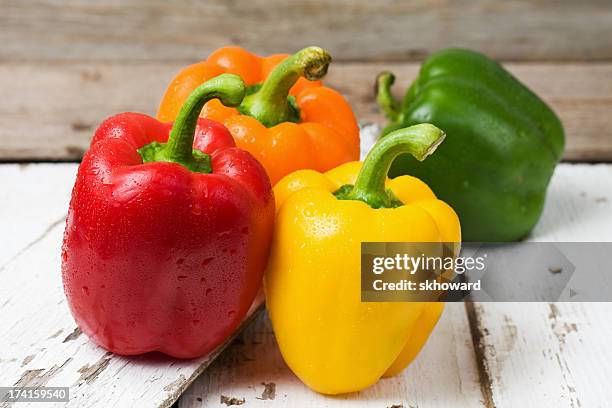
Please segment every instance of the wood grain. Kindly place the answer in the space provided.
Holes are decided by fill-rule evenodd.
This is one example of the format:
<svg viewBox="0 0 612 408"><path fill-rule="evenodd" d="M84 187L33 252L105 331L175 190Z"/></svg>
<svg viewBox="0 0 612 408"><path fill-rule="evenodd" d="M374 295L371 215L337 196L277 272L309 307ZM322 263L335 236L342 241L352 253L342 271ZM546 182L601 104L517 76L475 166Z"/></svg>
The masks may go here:
<svg viewBox="0 0 612 408"><path fill-rule="evenodd" d="M567 1L543 0L539 1L517 0L494 1L448 0L377 1L361 0L242 0L182 1L140 0L96 2L85 0L56 1L52 0L3 0L0 18L0 61L96 60L113 61L162 61L187 60L206 55L221 44L236 44L261 53L291 52L307 45L317 44L327 47L337 60L415 60L441 47L458 46L472 48L504 60L612 60L612 8L607 0Z"/></svg>
<svg viewBox="0 0 612 408"><path fill-rule="evenodd" d="M553 407L606 407L612 395L608 379L612 373L612 369L609 364L612 359L608 340L612 334L609 316L612 311L610 303L491 303L476 305L479 322L485 334L482 339L485 356L484 362L490 375L493 406L497 408L523 407L528 408Z"/></svg>
<svg viewBox="0 0 612 408"><path fill-rule="evenodd" d="M188 386L233 339L229 339L210 355L191 360L177 360L155 354L128 358L111 354L98 347L82 335L71 316L64 296L60 274L60 248L67 208L77 164L0 165L0 182L5 189L0 202L0 224L3 230L0 240L0 313L3 328L0 332L0 385L5 386L58 386L70 388L70 402L54 405L74 407L109 406L145 406L170 407ZM245 326L256 315L263 299L259 298L257 304L249 313Z"/></svg>
<svg viewBox="0 0 612 408"><path fill-rule="evenodd" d="M399 403L425 408L443 406L527 407L556 406L605 406L612 396L606 381L612 374L609 363L612 359L608 341L612 331L609 316L612 311L610 304L549 304L543 303L523 304L477 304L472 317L480 336L472 337L462 305L450 305L434 335L419 358L401 377L387 380L357 396L325 398L306 390L282 363L267 321L262 318L190 389L181 402L183 406L219 405L221 396L243 398L255 405L271 401L271 383L275 384L275 404L283 406L300 406L301 402L333 407L338 405L361 406L366 396L371 406L387 406ZM7 193L2 196L0 218L5 232L0 243L0 311L5 327L0 333L0 384L71 386L71 406L87 406L97 403L112 405L117 401L160 406L169 405L206 364L196 361L187 362L145 357L128 359L107 354L87 340L75 327L64 302L59 275L59 249L63 221L76 164L0 165L0 180ZM530 239L542 241L612 241L612 165L561 164L557 169L550 188L543 217ZM482 352L474 354L474 345ZM479 378L487 381L479 385Z"/></svg>
<svg viewBox="0 0 612 408"><path fill-rule="evenodd" d="M82 156L96 127L108 116L125 111L136 111L153 114L168 82L183 64L182 63L59 63L42 66L38 64L0 64L0 87L3 91L3 97L0 101L0 160L77 160ZM558 112L566 128L567 138L565 160L612 161L612 63L584 64L508 63L507 68L544 98ZM374 78L382 69L390 69L398 75L398 82L394 90L399 97L416 75L419 65L415 63L335 63L330 70L327 83L341 91L347 98L361 121L385 122L375 106L373 94Z"/></svg>
<svg viewBox="0 0 612 408"><path fill-rule="evenodd" d="M385 380L359 394L330 398L308 391L283 363L267 318L262 316L192 385L179 401L179 408L198 408L218 405L222 396L244 399L246 406L265 406L270 403L283 407L310 406L333 407L382 407L396 404L406 407L470 407L501 408L524 407L606 407L612 397L612 390L608 385L611 374L612 351L609 346L612 324L609 318L612 308L611 303L490 303L468 304L467 318L462 304L448 304L442 319L423 351L411 366L397 378ZM561 164L557 169L552 181L544 214L530 239L536 241L612 241L612 165ZM275 385L275 398L272 402L264 398L266 389Z"/></svg>
<svg viewBox="0 0 612 408"><path fill-rule="evenodd" d="M448 304L440 322L422 352L412 365L399 376L381 380L375 385L361 392L331 397L319 394L307 388L286 366L281 356L267 315L262 315L244 333L188 390L179 401L179 408L217 407L223 397L244 400L246 407L263 407L272 405L276 407L400 407L442 408L453 407L482 407L480 390L466 316L461 303Z"/></svg>
<svg viewBox="0 0 612 408"><path fill-rule="evenodd" d="M478 333L476 347L481 351L483 375L489 382L492 406L499 408L552 406L559 407L603 407L608 405L612 395L608 380L612 374L612 351L609 346L609 339L612 334L612 324L609 317L612 312L612 304L608 303L483 303L474 305L473 319ZM612 165L595 165L562 165L557 168L550 187L543 216L529 239L544 242L612 242ZM602 275L609 277L611 271L609 267Z"/></svg>

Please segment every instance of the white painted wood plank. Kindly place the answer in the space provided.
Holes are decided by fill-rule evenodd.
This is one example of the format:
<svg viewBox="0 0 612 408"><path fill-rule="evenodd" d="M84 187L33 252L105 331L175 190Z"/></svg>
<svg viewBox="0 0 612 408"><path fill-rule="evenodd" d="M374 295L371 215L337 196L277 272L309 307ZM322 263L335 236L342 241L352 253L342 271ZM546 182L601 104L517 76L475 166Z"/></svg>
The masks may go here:
<svg viewBox="0 0 612 408"><path fill-rule="evenodd" d="M2 225L1 259L6 260L0 271L0 315L2 326L0 333L0 384L4 386L19 385L69 386L71 397L68 407L109 406L170 406L194 378L205 369L219 351L203 358L185 361L157 355L126 358L113 355L93 344L78 330L68 310L62 288L59 253L64 226L63 217L68 207L69 191L77 168L77 164L42 164L23 167L16 165L0 165L0 177L4 191L8 192L2 199L0 210Z"/></svg>
<svg viewBox="0 0 612 408"><path fill-rule="evenodd" d="M343 406L394 406L447 407L452 404L458 407L472 407L477 405L481 398L478 372L466 313L462 304L457 303L448 305L438 325L426 346L415 362L399 376L382 380L372 387L361 392L331 398L315 393L302 384L284 363L276 343L269 319L264 315L245 332L240 343L234 344L213 367L194 383L179 401L179 408L188 408L204 406L214 406L224 402L243 402L249 406L261 406L271 404L282 407L303 406L332 407ZM361 129L361 158L363 159L377 138L380 128L374 124ZM274 397L270 393L270 387L274 387Z"/></svg>
<svg viewBox="0 0 612 408"><path fill-rule="evenodd" d="M612 303L488 303L475 305L476 323L481 336L479 345L484 357L483 364L494 406L498 408L513 407L607 407L612 399L610 380L612 376L612 350L609 345L612 334ZM529 239L542 242L612 242L612 165L562 165L557 168L549 192L543 217Z"/></svg>
<svg viewBox="0 0 612 408"><path fill-rule="evenodd" d="M372 387L362 392L333 397L324 396L308 389L290 370L283 361L276 343L267 314L259 317L255 323L245 330L241 336L187 391L179 401L179 408L213 407L228 399L244 400L246 407L272 406L277 407L385 407L393 406L414 407L478 407L481 396L466 315L462 304L455 303L448 305L438 326L424 349L415 362L399 376L382 380Z"/></svg>
<svg viewBox="0 0 612 408"><path fill-rule="evenodd" d="M612 242L612 166L605 164L581 164L579 165L564 165L558 166L553 177L548 193L543 216L531 235L530 240L545 242Z"/></svg>
<svg viewBox="0 0 612 408"><path fill-rule="evenodd" d="M72 164L62 164L46 166L43 172L39 167L26 164L20 165L4 165L0 174L0 185L3 191L0 196L0 270L4 268L5 264L45 235L49 229L64 223L67 212L67 203L70 197L76 165Z"/></svg>
<svg viewBox="0 0 612 408"><path fill-rule="evenodd" d="M4 329L0 333L0 384L24 383L72 386L73 406L87 406L97 401L112 405L154 405L169 404L200 368L201 361L176 361L160 357L122 358L107 354L82 336L71 335L76 328L65 305L59 274L59 249L63 224L56 221L63 217L76 168L75 164L46 164L23 167L17 165L0 165L0 179L8 194L2 195L2 259L5 265L0 272L0 315ZM479 305L477 312L490 388L495 406L578 406L602 406L612 397L607 387L612 356L606 341L612 332L608 317L612 311L607 304L567 304L543 304ZM242 347L234 345L223 361L239 362L253 354L265 356L264 362L245 362L228 367L220 362L197 383L184 398L180 404L198 404L197 398L219 405L222 392L258 403L264 388L259 382L277 383L276 400L277 405L298 404L302 401L318 402L322 406L360 405L367 396L375 406L401 402L421 406L477 405L482 397L477 388L477 375L465 316L458 304L450 306L420 358L398 379L385 380L361 395L348 398L325 398L306 390L280 361L276 349L250 343L253 337L273 344L273 338L264 320L252 328ZM533 240L611 240L612 165L559 165L551 187L544 216L533 235Z"/></svg>
<svg viewBox="0 0 612 408"><path fill-rule="evenodd" d="M580 407L604 407L612 398L608 382L612 375L612 351L608 345L612 332L612 305L570 303L551 305L544 303L476 304L471 316L480 358L482 384L478 384L478 372L467 321L461 304L449 304L444 316L420 356L399 378L383 381L374 387L359 394L338 398L323 397L305 388L283 363L278 351L268 322L262 318L246 331L243 342L235 344L192 385L179 401L180 408L191 408L218 405L222 396L244 398L248 406L264 406L274 402L273 406L386 406L451 407L484 405L488 407ZM557 169L551 185L543 217L530 239L541 241L612 241L612 165L562 164ZM274 401L261 400L265 387L262 383L275 383L276 396Z"/></svg>
<svg viewBox="0 0 612 408"><path fill-rule="evenodd" d="M482 303L475 306L484 354L484 366L489 380L487 385L496 408L515 407L535 408L548 407L608 407L612 396L610 381L612 374L612 353L609 345L612 332L610 317L612 306L608 303Z"/></svg>

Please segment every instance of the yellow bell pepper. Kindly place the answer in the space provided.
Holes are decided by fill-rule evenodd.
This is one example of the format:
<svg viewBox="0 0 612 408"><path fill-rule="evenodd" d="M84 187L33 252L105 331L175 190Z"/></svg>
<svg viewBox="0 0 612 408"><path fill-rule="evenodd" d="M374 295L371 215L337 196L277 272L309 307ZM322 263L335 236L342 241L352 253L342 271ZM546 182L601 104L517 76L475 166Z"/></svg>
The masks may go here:
<svg viewBox="0 0 612 408"><path fill-rule="evenodd" d="M393 132L377 143L364 162L347 163L325 173L308 170L299 170L283 178L274 189L278 208L273 247L264 280L267 306L279 347L288 366L310 388L323 394L338 394L361 390L377 382L381 377L394 375L404 369L418 354L442 313L444 303L428 302L360 302L360 242L460 242L460 223L453 209L436 197L426 184L411 176L402 176L388 181L387 173L392 162L400 154L409 153L421 160L431 153L444 138L443 132L431 124L421 124Z"/></svg>

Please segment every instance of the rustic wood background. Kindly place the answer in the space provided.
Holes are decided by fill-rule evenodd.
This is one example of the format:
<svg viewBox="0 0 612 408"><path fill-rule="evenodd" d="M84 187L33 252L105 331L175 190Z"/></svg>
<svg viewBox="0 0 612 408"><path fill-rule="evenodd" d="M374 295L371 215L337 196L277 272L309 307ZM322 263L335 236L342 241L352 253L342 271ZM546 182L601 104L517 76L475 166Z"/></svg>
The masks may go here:
<svg viewBox="0 0 612 408"><path fill-rule="evenodd" d="M96 126L109 114L130 110L153 114L169 80L185 64L202 59L220 45L237 44L260 53L291 52L307 45L320 45L329 49L335 59L327 82L344 93L362 121L383 121L374 104L373 83L375 75L382 69L393 69L399 77L398 96L415 76L420 62L430 52L447 46L460 46L479 50L506 63L508 68L553 106L564 122L568 136L566 161L612 161L612 138L604 134L612 125L612 10L610 0L471 1L419 0L406 1L332 0L170 1L135 0L102 2L82 0L61 1L45 0L0 0L0 84L3 96L0 102L0 161L72 161L80 158Z"/></svg>
<svg viewBox="0 0 612 408"><path fill-rule="evenodd" d="M259 53L293 52L308 44L326 47L335 59L326 82L346 95L361 122L384 123L374 104L373 84L376 73L389 68L399 76L395 91L400 96L417 73L421 60L436 49L452 46L476 49L502 61L511 72L541 95L560 115L567 133L566 161L612 162L612 0L383 0L248 0L176 1L0 0L0 162L21 164L0 164L0 182L9 192L0 198L0 213L4 215L0 271L11 284L0 287L33 305L26 297L43 295L9 290L32 272L57 275L61 222L77 164L38 164L29 167L28 162L79 161L97 125L109 115L127 110L154 114L166 85L181 66L202 59L221 45L236 44ZM451 305L422 357L399 378L389 380L366 392L373 404L409 399L411 406L511 407L516 406L599 406L609 400L610 352L606 342L611 332L609 305L563 304ZM300 406L299 401L331 407L347 402L343 399L323 399L305 389L289 372L273 347L274 339L266 319L262 318L195 383L181 400L181 407L201 406L203 401L217 407L220 395L247 395L249 402L265 404L268 385L257 383L262 369L268 381L278 381L278 406ZM611 165L562 164L554 176L545 214L534 234L534 240L610 241ZM13 378L12 366L50 378L62 343L40 331L50 350L21 360L5 359L5 378ZM151 381L173 381L156 394L146 390L147 402L170 405L191 381L194 369L176 366L171 373L163 366ZM126 376L119 382L114 359L98 384L121 384L111 397L99 390L90 391L96 398L122 398ZM79 373L67 368L54 385L63 385ZM40 293L47 293L47 281L36 279ZM142 372L126 381L146 382ZM64 307L65 329L73 327ZM8 300L0 308L21 308ZM79 353L68 368L84 361ZM100 359L94 349L87 358ZM94 347L82 338L83 348ZM12 312L11 319L25 324ZM6 331L5 343L14 337Z"/></svg>
<svg viewBox="0 0 612 408"><path fill-rule="evenodd" d="M391 61L419 60L433 50L449 46L467 46L504 60L529 61L577 61L610 60L612 56L612 11L608 0L496 0L412 0L408 1L330 0L219 0L205 1L129 0L125 1L55 0L3 0L0 22L2 28L0 58L6 61L165 61L190 60L206 55L223 44L237 44L261 53L271 53L295 50L307 45L320 44L328 48L337 60L348 61L380 60Z"/></svg>

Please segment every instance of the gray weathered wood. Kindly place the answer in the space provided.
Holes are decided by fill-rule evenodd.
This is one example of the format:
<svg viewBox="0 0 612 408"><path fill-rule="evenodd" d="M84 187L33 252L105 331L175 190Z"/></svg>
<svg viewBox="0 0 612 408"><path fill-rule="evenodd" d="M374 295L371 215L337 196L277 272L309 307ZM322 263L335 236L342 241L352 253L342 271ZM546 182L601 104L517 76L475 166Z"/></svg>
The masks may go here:
<svg viewBox="0 0 612 408"><path fill-rule="evenodd" d="M94 131L101 121L110 115L125 111L137 111L154 114L167 84L183 63L108 64L104 63L61 63L42 66L35 64L12 64L0 64L0 89L4 90L0 104L0 160L44 160L48 159L75 160L80 158ZM507 67L553 106L563 120L567 133L567 147L565 158L569 160L612 160L612 138L608 135L612 126L612 63L588 64L577 63L559 64L531 63L510 63ZM419 65L414 63L336 63L331 66L327 83L345 94L361 121L385 122L376 107L373 95L373 85L376 74L385 68L397 73L398 81L395 90L399 96L416 75Z"/></svg>
<svg viewBox="0 0 612 408"><path fill-rule="evenodd" d="M8 61L86 60L129 61L190 59L205 55L222 44L237 44L261 53L290 52L307 45L318 44L327 47L338 60L413 60L441 47L458 46L473 48L505 60L610 60L612 56L612 8L607 0L570 1L486 0L433 1L307 0L193 1L136 0L105 2L94 2L86 0L57 1L51 0L2 0L0 17L0 60Z"/></svg>

